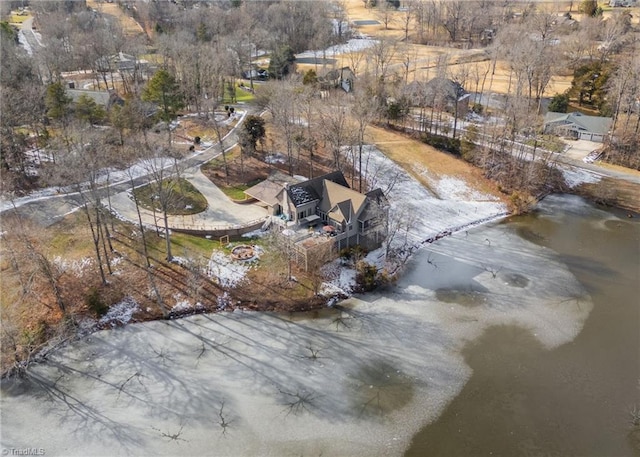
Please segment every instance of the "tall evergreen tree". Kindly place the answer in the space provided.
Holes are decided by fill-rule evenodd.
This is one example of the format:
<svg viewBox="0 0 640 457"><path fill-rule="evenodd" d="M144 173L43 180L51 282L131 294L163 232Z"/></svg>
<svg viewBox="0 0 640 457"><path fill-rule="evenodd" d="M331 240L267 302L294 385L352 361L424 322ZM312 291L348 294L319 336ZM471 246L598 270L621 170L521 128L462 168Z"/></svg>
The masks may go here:
<svg viewBox="0 0 640 457"><path fill-rule="evenodd" d="M184 98L174 77L168 71L161 69L155 73L143 91L142 98L145 101L153 102L158 104L160 109L159 118L167 122L172 121L177 116L177 112L184 107Z"/></svg>

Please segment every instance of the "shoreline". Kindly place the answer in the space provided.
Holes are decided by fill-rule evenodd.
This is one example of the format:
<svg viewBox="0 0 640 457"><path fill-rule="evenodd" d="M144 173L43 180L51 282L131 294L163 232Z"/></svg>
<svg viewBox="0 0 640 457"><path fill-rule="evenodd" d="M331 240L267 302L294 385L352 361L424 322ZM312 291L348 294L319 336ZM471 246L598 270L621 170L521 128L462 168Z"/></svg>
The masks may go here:
<svg viewBox="0 0 640 457"><path fill-rule="evenodd" d="M38 426L39 434L16 435L21 423L54 423L56 417L65 417L62 429L79 426L92 431L91 438L71 451L77 454L126 453L154 453L161 448L168 452L200 453L214 445L223 455L316 455L375 456L402 455L416 433L439 416L472 375L459 350L489 326L515 324L528 329L550 348L563 344L580 328L590 308L587 297L581 299L580 308L556 306L569 295L582 297L582 291L552 253L522 239L503 235L510 230L496 219L465 234L444 237L428 251L418 250L407 273L392 290L356 297L336 307L304 313L277 313L244 311L199 315L168 321L156 321L97 332L49 353L46 360L29 368L29 378L38 382L3 380L3 414L12 415L4 438L21 437L14 442L47 440L47 447L54 456L66 445L68 438L47 426ZM440 300L434 292L447 287L452 276L463 282L474 280L484 289L491 306L470 307ZM113 429L104 431L92 416L69 414L67 405L53 398L43 403L38 391L56 390L74 398L80 413L88 409L105 415ZM503 262L504 269L498 280L478 266L487 259ZM179 449L160 437L162 433L175 434L184 426ZM506 282L516 270L531 280L528 285ZM224 436L217 417L224 401L223 416L232 424ZM425 261L429 254L440 267L435 269ZM46 415L37 406L30 407L32 402L46 405ZM484 238L502 241L488 245ZM548 318L558 325L548 326Z"/></svg>

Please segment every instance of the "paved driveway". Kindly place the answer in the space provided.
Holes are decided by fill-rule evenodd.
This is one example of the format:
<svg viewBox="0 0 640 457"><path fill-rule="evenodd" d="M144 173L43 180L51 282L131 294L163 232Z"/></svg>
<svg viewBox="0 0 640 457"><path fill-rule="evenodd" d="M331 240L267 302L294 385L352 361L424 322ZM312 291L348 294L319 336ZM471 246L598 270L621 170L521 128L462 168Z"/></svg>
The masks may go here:
<svg viewBox="0 0 640 457"><path fill-rule="evenodd" d="M268 212L265 208L253 203L245 204L237 204L232 201L197 168L185 172L182 176L194 185L207 199L208 207L205 211L197 214L184 216L169 216L168 221L170 228L177 229L209 230L246 226L266 218ZM129 192L123 192L111 197L111 203L113 210L126 219L134 222L138 221L135 204L130 196ZM163 226L161 213L141 208L142 219L145 224Z"/></svg>
<svg viewBox="0 0 640 457"><path fill-rule="evenodd" d="M568 150L564 152L564 155L572 159L576 160L581 161L592 152L599 149L603 147L602 143L595 142L584 140L566 140L565 143L571 147Z"/></svg>

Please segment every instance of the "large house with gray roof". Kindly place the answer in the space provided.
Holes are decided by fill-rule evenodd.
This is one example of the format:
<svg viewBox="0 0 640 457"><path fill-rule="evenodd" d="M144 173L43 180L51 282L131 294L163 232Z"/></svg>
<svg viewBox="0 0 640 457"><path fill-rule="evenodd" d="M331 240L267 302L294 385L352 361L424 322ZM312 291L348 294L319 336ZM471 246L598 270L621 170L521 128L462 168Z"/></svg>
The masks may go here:
<svg viewBox="0 0 640 457"><path fill-rule="evenodd" d="M591 116L585 115L579 112L565 113L547 112L544 118L544 133L549 134L553 134L570 138L586 140L596 142L604 142L608 134L612 124L612 118L608 117Z"/></svg>
<svg viewBox="0 0 640 457"><path fill-rule="evenodd" d="M376 249L387 236L388 202L381 189L376 189L363 194L350 188L342 172L337 171L302 182L285 181L279 176L269 184L265 184L268 180L244 192L267 205L273 215L282 217L290 227L318 227L318 232L329 236L335 243L338 249L359 245L367 249ZM281 186L279 191L274 190L278 182Z"/></svg>

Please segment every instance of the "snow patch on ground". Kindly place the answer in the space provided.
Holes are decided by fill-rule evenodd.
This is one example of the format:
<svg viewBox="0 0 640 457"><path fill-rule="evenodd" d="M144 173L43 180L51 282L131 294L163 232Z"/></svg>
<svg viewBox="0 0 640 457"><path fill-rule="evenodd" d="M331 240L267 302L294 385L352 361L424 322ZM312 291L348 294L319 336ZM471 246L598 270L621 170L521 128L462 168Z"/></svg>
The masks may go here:
<svg viewBox="0 0 640 457"><path fill-rule="evenodd" d="M228 255L220 251L214 251L209 261L207 271L207 275L215 280L221 287L232 288L241 283L245 278L246 274L252 266L248 263L235 261Z"/></svg>
<svg viewBox="0 0 640 457"><path fill-rule="evenodd" d="M74 274L77 278L83 275L86 269L91 267L95 263L93 258L87 257L72 260L63 258L57 255L53 260L54 265L57 267L60 272L68 272Z"/></svg>
<svg viewBox="0 0 640 457"><path fill-rule="evenodd" d="M329 279L322 284L319 293L324 296L341 295L351 295L356 285L356 273L355 269L344 264L343 259L337 259L322 267L322 273Z"/></svg>
<svg viewBox="0 0 640 457"><path fill-rule="evenodd" d="M436 191L441 198L457 201L498 201L498 198L478 191L470 188L463 180L453 177L441 177L436 184Z"/></svg>
<svg viewBox="0 0 640 457"><path fill-rule="evenodd" d="M434 236L444 231L459 227L494 216L503 214L506 210L506 205L496 201L486 201L486 195L479 201L471 199L465 200L456 199L458 194L447 185L439 197L435 196L421 184L406 173L400 166L396 164L374 147L367 147L367 159L369 170L382 168L386 171L377 177L377 186L383 189L391 187L387 195L390 203L390 217L413 218L413 227L408 237L418 242Z"/></svg>
<svg viewBox="0 0 640 457"><path fill-rule="evenodd" d="M27 54L31 57L33 56L33 49L24 35L24 31L21 29L18 33L18 39L19 43L25 50Z"/></svg>
<svg viewBox="0 0 640 457"><path fill-rule="evenodd" d="M296 55L296 59L313 58L320 58L344 54L347 53L357 52L365 50L376 45L377 40L366 38L362 38L360 39L351 39L347 41L347 43L335 45L331 46L324 50L305 51Z"/></svg>
<svg viewBox="0 0 640 457"><path fill-rule="evenodd" d="M272 153L274 154L269 154L265 156L265 162L271 164L275 164L279 163L282 164L286 163L286 159L284 155L280 153Z"/></svg>
<svg viewBox="0 0 640 457"><path fill-rule="evenodd" d="M589 183L596 183L601 180L601 176L595 173L588 171L584 169L580 169L573 167L563 166L559 168L562 171L564 179L566 183L570 188L574 188L582 184Z"/></svg>
<svg viewBox="0 0 640 457"><path fill-rule="evenodd" d="M261 238L271 233L267 230L258 229L253 231L245 233L241 236L244 238Z"/></svg>
<svg viewBox="0 0 640 457"><path fill-rule="evenodd" d="M205 309L205 307L202 303L198 302L193 303L184 297L180 294L176 294L175 298L177 303L171 308L171 313L176 314L182 314L190 312L197 311Z"/></svg>
<svg viewBox="0 0 640 457"><path fill-rule="evenodd" d="M218 296L217 299L217 309L219 310L223 310L227 308L232 302L231 298L226 290L223 294Z"/></svg>
<svg viewBox="0 0 640 457"><path fill-rule="evenodd" d="M132 297L128 296L118 303L111 306L106 314L100 318L99 323L100 326L106 326L108 325L112 327L121 326L130 322L134 314L140 310L138 303Z"/></svg>
<svg viewBox="0 0 640 457"><path fill-rule="evenodd" d="M94 332L97 328L98 321L97 320L85 317L77 321L77 331L79 336L84 336Z"/></svg>

